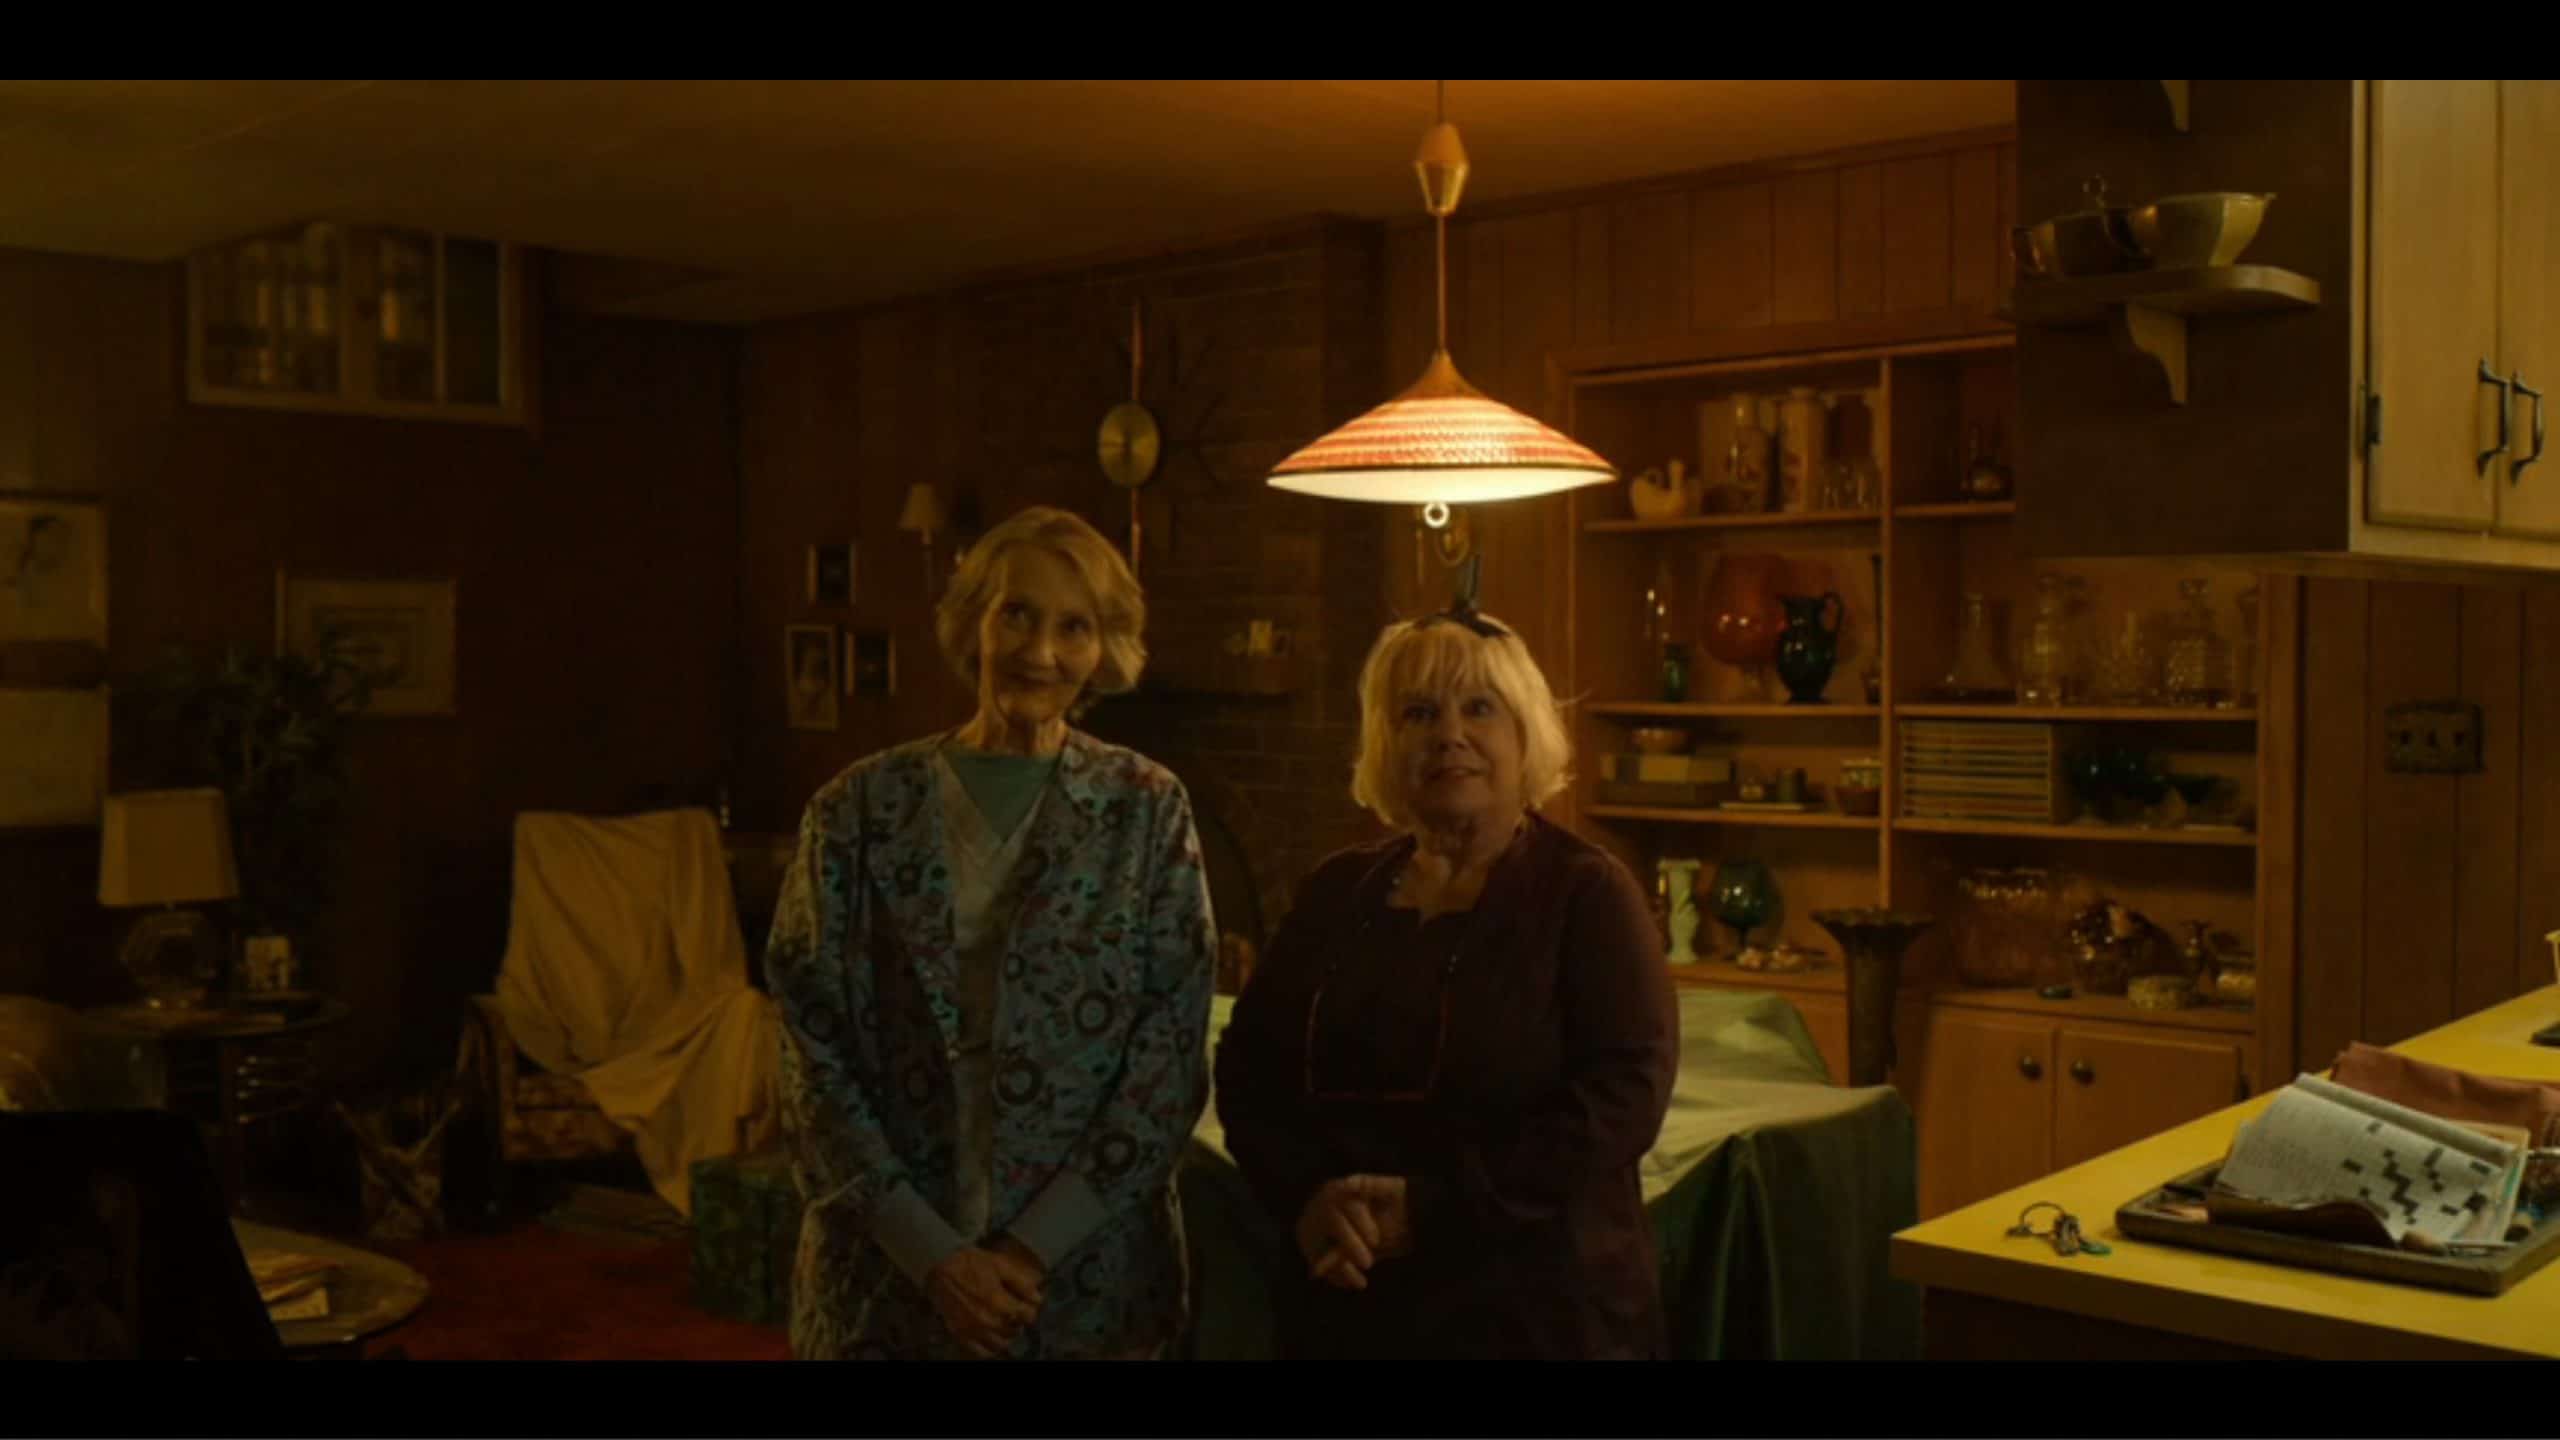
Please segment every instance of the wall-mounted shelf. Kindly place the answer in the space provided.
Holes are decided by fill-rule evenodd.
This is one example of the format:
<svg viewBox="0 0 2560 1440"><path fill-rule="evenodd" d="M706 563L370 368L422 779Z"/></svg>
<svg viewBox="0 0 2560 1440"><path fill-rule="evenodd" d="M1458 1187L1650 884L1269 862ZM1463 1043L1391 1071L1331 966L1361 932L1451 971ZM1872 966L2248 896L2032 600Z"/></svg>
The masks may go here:
<svg viewBox="0 0 2560 1440"><path fill-rule="evenodd" d="M1922 718L2060 721L2065 722L2126 722L2176 724L2211 723L2253 723L2258 716L2254 709L2223 709L2196 707L2040 706L1989 704L1896 704L1897 715Z"/></svg>
<svg viewBox="0 0 2560 1440"><path fill-rule="evenodd" d="M1667 967L1675 984L1722 985L1840 994L1846 990L1846 972L1836 963L1825 963L1810 969L1795 971L1746 970L1728 961L1702 959L1685 962L1674 961ZM1705 943L1708 937L1702 932L1698 943Z"/></svg>
<svg viewBox="0 0 2560 1440"><path fill-rule="evenodd" d="M1631 719L1682 719L1773 718L1814 720L1878 717L1881 708L1874 705L1758 703L1714 703L1602 702L1584 707L1591 715Z"/></svg>
<svg viewBox="0 0 2560 1440"><path fill-rule="evenodd" d="M1908 817L1896 817L1891 823L1894 830L1907 832L2035 838L2083 842L2197 846L2213 848L2254 849L2258 842L2255 833L2199 829L2160 829L2131 826L2085 825L2047 825Z"/></svg>
<svg viewBox="0 0 2560 1440"><path fill-rule="evenodd" d="M1959 520L2004 518L2016 515L2017 503L2013 500L1910 504L1897 506L1893 513L1897 521Z"/></svg>
<svg viewBox="0 0 2560 1440"><path fill-rule="evenodd" d="M1882 822L1875 816L1849 816L1826 811L1791 812L1781 811L1737 811L1707 808L1678 808L1603 804L1586 805L1583 813L1600 818L1691 824L1785 828L1875 831Z"/></svg>
<svg viewBox="0 0 2560 1440"><path fill-rule="evenodd" d="M1878 510L1789 513L1707 514L1664 520L1598 520L1585 523L1585 531L1594 534L1732 529L1757 529L1791 527L1851 527L1878 524L1882 515Z"/></svg>
<svg viewBox="0 0 2560 1440"><path fill-rule="evenodd" d="M2173 404L2186 404L2188 327L2191 319L2314 307L2321 302L2319 283L2295 272L2272 266L2232 265L2023 282L2011 293L2009 304L2020 325L2062 328L2100 323L2119 313L2131 343L2162 366Z"/></svg>
<svg viewBox="0 0 2560 1440"><path fill-rule="evenodd" d="M2065 1000L2046 1000L2031 989L1998 988L1982 989L1949 986L1930 989L1926 994L1937 1004L2046 1017L2059 1020L2092 1020L2120 1024L2154 1025L2246 1035L2255 1028L2254 1014L2250 1008L2218 1004L2189 1006L2178 1010L2150 1010L2135 1005L2126 997L2077 993Z"/></svg>

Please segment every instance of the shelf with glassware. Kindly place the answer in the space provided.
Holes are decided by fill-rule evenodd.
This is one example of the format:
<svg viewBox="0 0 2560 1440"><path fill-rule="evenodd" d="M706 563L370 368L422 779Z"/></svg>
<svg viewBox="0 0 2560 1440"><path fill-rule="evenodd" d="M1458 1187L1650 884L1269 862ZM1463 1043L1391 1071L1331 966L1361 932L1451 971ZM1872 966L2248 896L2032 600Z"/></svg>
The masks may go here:
<svg viewBox="0 0 2560 1440"><path fill-rule="evenodd" d="M2053 566L2072 621L2062 683L2044 684L2054 648L2030 657L2038 574L2016 551L2006 436L2017 434L2013 337L1900 349L1562 376L1569 426L1631 478L1574 494L1570 682L1582 769L1571 803L1583 829L1664 890L1663 861L1682 867L1700 897L1683 982L1750 984L1774 972L1732 964L1741 948L1725 910L1754 922L1752 964L1809 962L1811 975L1838 975L1838 947L1810 917L1817 908L1888 905L1947 917L1905 960L1911 985L1941 998L2035 992L2009 985L1966 991L1947 939L1966 873L2060 859L2094 880L2086 905L2110 901L2159 932L2203 920L2234 955L2255 948L2258 844L2251 825L2261 714L2238 683L2169 695L2163 663L2194 611L2179 581L2201 579L2223 633L2225 672L2256 674L2254 649L2230 638L2239 577L2188 565ZM2034 726L2045 749L2030 814L1995 776L1990 803L1908 794L1900 750L1913 723ZM2096 618L2122 609L2142 642L2117 668L2140 679L2101 690ZM1821 418L1821 464L1797 459L1801 513L1787 512L1789 401L1802 421L1807 389ZM1768 805L1783 785L1801 799L1782 825L1720 808L1747 790ZM2119 994L2081 995L2136 1023L2180 1025L2182 1012L2137 1010ZM1765 482L1737 457L1736 437L1771 448ZM2000 672L1989 681L1957 663L1977 651ZM1981 615L1968 635L1966 596L1979 594Z"/></svg>
<svg viewBox="0 0 2560 1440"><path fill-rule="evenodd" d="M1814 910L1878 904L1883 872L1883 661L1876 600L1882 585L1886 493L1879 440L1887 375L1883 350L1770 361L1717 362L1577 385L1571 413L1578 432L1631 477L1626 485L1576 495L1572 685L1581 768L1574 813L1642 874L1661 882L1657 860L1678 867L1701 897L1723 897L1682 921L1675 950L1684 982L1733 973L1838 991L1840 970ZM1701 619L1721 558L1747 557L1722 573L1727 589L1785 587L1803 599L1717 633ZM1800 611L1782 664L1776 611ZM1628 617L1624 628L1593 623L1601 615Z"/></svg>
<svg viewBox="0 0 2560 1440"><path fill-rule="evenodd" d="M501 424L524 424L529 411L528 312L522 251L510 243L433 232L318 222L274 231L201 251L187 259L187 367L189 399L200 404Z"/></svg>

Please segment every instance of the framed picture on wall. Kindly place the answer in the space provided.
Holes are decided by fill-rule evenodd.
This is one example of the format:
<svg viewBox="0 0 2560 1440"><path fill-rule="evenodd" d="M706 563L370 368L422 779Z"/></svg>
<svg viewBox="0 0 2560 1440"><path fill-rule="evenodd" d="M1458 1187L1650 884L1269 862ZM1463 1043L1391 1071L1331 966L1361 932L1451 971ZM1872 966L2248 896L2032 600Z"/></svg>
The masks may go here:
<svg viewBox="0 0 2560 1440"><path fill-rule="evenodd" d="M897 674L894 634L886 630L856 630L847 632L845 647L846 692L857 697L887 697L896 694Z"/></svg>
<svg viewBox="0 0 2560 1440"><path fill-rule="evenodd" d="M833 731L839 728L838 677L836 654L836 627L829 625L794 625L785 626L786 716L790 729Z"/></svg>
<svg viewBox="0 0 2560 1440"><path fill-rule="evenodd" d="M855 548L849 543L811 545L806 550L806 600L810 605L830 607L850 607L855 595Z"/></svg>
<svg viewBox="0 0 2560 1440"><path fill-rule="evenodd" d="M0 647L19 645L84 645L103 650L107 642L107 543L105 507L95 498L18 495L0 497Z"/></svg>
<svg viewBox="0 0 2560 1440"><path fill-rule="evenodd" d="M277 653L317 656L332 648L354 660L372 677L374 688L366 714L374 716L451 716L456 711L456 583L447 581L319 579L278 573Z"/></svg>

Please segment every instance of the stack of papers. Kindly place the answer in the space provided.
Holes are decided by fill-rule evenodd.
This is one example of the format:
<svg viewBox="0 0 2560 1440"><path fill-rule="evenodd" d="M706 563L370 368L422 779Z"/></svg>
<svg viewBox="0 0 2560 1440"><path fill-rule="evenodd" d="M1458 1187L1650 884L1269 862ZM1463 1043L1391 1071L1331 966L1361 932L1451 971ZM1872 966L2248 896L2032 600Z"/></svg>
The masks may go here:
<svg viewBox="0 0 2560 1440"><path fill-rule="evenodd" d="M279 1322L323 1318L331 1314L328 1281L340 1264L322 1257L280 1250L251 1250L246 1258L272 1320Z"/></svg>

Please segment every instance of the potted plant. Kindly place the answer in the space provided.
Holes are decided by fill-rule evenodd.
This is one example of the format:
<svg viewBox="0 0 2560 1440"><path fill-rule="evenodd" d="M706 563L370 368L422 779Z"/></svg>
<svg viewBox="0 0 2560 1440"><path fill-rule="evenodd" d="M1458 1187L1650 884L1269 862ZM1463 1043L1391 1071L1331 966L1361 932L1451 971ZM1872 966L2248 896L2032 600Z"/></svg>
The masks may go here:
<svg viewBox="0 0 2560 1440"><path fill-rule="evenodd" d="M239 887L235 916L244 968L234 988L278 991L293 988L297 960L328 900L338 828L349 783L347 764L349 722L370 703L371 674L324 638L320 656L270 655L230 648L209 664L185 652L173 652L137 688L143 734L135 752L158 771L149 784L214 786L224 794L231 819Z"/></svg>

